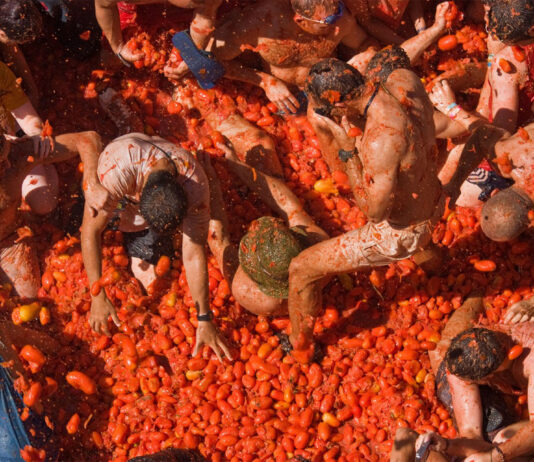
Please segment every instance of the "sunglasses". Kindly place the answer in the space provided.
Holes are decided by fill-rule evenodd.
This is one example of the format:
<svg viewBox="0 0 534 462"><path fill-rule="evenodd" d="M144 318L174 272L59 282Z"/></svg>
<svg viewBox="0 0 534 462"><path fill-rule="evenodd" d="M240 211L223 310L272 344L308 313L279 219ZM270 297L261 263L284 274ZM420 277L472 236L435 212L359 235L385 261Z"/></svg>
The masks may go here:
<svg viewBox="0 0 534 462"><path fill-rule="evenodd" d="M300 17L309 21L316 23L328 25L332 25L336 23L343 15L345 10L345 6L343 2L340 0L338 3L338 8L335 14L330 15L325 18L322 20L316 20L303 16L299 14Z"/></svg>

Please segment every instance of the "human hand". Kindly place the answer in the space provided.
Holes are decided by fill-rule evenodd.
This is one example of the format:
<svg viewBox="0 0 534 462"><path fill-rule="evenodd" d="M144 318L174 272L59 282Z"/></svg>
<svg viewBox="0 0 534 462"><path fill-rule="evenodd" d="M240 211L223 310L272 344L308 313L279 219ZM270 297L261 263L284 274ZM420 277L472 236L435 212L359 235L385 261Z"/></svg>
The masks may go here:
<svg viewBox="0 0 534 462"><path fill-rule="evenodd" d="M510 324L514 324L532 321L534 321L534 297L517 302L508 309L503 319L504 323Z"/></svg>
<svg viewBox="0 0 534 462"><path fill-rule="evenodd" d="M177 66L172 60L172 56L163 69L164 76L170 79L180 80L190 71L185 61L181 61Z"/></svg>
<svg viewBox="0 0 534 462"><path fill-rule="evenodd" d="M36 158L43 159L47 158L54 150L54 139L50 136L42 137L44 136L40 135L35 135L31 136L33 142L34 150L34 154Z"/></svg>
<svg viewBox="0 0 534 462"><path fill-rule="evenodd" d="M437 28L440 30L445 30L447 22L446 18L446 14L448 13L450 7L450 3L447 1L441 3L437 5L436 9L435 20L433 27ZM416 30L420 31L419 30L416 25Z"/></svg>
<svg viewBox="0 0 534 462"><path fill-rule="evenodd" d="M197 355L201 346L206 345L210 347L215 353L222 364L223 359L221 353L221 349L228 360L232 360L232 357L228 348L224 342L222 337L218 332L212 321L199 321L196 333L196 341L193 356Z"/></svg>
<svg viewBox="0 0 534 462"><path fill-rule="evenodd" d="M435 107L441 112L446 115L448 115L449 107L452 104L456 102L454 93L446 79L435 82L433 87L429 94L429 98Z"/></svg>
<svg viewBox="0 0 534 462"><path fill-rule="evenodd" d="M341 149L349 151L354 150L355 146L355 140L348 135L348 133L351 127L350 124L345 116L343 116L341 121L341 125L339 125L334 121L328 117L321 115L317 113L314 113L313 116L317 122L322 128L330 131L336 140Z"/></svg>
<svg viewBox="0 0 534 462"><path fill-rule="evenodd" d="M225 154L225 158L232 161L239 162L239 159L236 154L232 144L230 143L229 145L222 143L217 143L216 146L219 149Z"/></svg>
<svg viewBox="0 0 534 462"><path fill-rule="evenodd" d="M84 191L85 201L89 207L91 211L91 216L95 217L98 213L99 210L105 209L111 205L111 197L108 191L96 180L84 183Z"/></svg>
<svg viewBox="0 0 534 462"><path fill-rule="evenodd" d="M113 306L109 300L104 294L100 294L99 296L93 297L89 319L89 324L94 331L109 336L111 336L108 325L108 317L110 316L117 327L120 327L120 321Z"/></svg>
<svg viewBox="0 0 534 462"><path fill-rule="evenodd" d="M431 450L437 452L441 454L445 454L449 441L434 432L428 432L418 436L415 445L415 449L417 453L422 447L427 446L429 451Z"/></svg>
<svg viewBox="0 0 534 462"><path fill-rule="evenodd" d="M492 462L492 450L489 451L476 453L469 456L464 459L464 462Z"/></svg>
<svg viewBox="0 0 534 462"><path fill-rule="evenodd" d="M300 105L296 98L289 90L285 83L278 79L271 76L263 81L261 86L264 90L268 99L272 102L282 111L289 113L296 113Z"/></svg>
<svg viewBox="0 0 534 462"><path fill-rule="evenodd" d="M133 51L122 42L118 47L116 51L115 50L116 55L120 55L121 61L125 61L129 63L134 63L132 62L138 61L144 58L145 54L141 51Z"/></svg>

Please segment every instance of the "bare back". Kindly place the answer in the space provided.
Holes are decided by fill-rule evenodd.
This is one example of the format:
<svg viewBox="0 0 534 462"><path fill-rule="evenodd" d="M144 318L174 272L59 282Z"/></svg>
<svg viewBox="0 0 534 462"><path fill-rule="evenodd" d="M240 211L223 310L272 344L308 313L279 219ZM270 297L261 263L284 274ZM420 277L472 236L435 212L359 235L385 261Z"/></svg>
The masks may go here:
<svg viewBox="0 0 534 462"><path fill-rule="evenodd" d="M263 70L287 83L301 87L303 86L311 66L325 58L331 57L336 48L346 35L351 27L358 27L353 17L348 14L344 15L326 35L313 35L306 32L299 27L293 19L295 14L288 1L280 0L267 0L248 7L229 15L215 33L216 40L222 42L228 51L238 49L242 51L249 49L259 54L262 61ZM216 55L224 59L226 50L216 50Z"/></svg>
<svg viewBox="0 0 534 462"><path fill-rule="evenodd" d="M384 162L391 168L390 177L396 176L396 180L391 192L393 196L393 203L388 219L393 225L406 226L420 222L430 218L434 215L441 192L441 186L437 176L438 170L438 161L432 105L425 90L416 74L408 70L400 69L392 73L385 84L381 85L376 97L369 109L363 144L367 142L366 138L370 138L379 145L390 146L382 156L373 158L361 159L366 168L366 173L372 176L374 168L384 169Z"/></svg>

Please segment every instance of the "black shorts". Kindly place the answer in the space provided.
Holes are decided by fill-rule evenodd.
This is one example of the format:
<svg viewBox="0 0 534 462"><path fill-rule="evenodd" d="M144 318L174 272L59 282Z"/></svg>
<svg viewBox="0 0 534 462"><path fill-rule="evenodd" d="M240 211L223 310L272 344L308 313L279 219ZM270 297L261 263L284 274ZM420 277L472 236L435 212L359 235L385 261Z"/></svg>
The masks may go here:
<svg viewBox="0 0 534 462"><path fill-rule="evenodd" d="M172 238L170 235L161 235L149 228L148 229L136 232L128 233L124 232L124 243L127 253L131 257L137 257L151 264L156 265L161 256L165 255L171 257L173 256L174 252Z"/></svg>
<svg viewBox="0 0 534 462"><path fill-rule="evenodd" d="M501 429L519 421L518 416L514 413L513 408L507 404L506 396L501 392L484 385L479 386L483 410L483 426L484 436L486 440L491 441L496 434ZM445 362L441 362L436 378L436 393L439 400L447 409L454 421L454 415L452 405L452 399L446 374Z"/></svg>

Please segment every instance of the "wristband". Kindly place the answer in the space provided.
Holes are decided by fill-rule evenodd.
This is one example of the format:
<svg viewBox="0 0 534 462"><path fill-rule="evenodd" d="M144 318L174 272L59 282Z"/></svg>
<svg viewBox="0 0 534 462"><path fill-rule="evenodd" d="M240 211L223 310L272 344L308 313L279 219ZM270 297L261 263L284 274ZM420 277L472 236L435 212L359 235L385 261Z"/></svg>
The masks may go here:
<svg viewBox="0 0 534 462"><path fill-rule="evenodd" d="M208 322L212 321L214 315L213 315L212 311L208 311L207 313L203 314L198 314L197 316L197 320L200 322Z"/></svg>
<svg viewBox="0 0 534 462"><path fill-rule="evenodd" d="M487 64L488 68L491 68L494 56L494 54L489 54L488 57Z"/></svg>
<svg viewBox="0 0 534 462"><path fill-rule="evenodd" d="M455 102L447 106L447 116L452 119L454 119L458 114L462 108Z"/></svg>
<svg viewBox="0 0 534 462"><path fill-rule="evenodd" d="M347 150L339 149L338 152L338 156L341 161L345 163L350 159L354 157L355 151L356 150Z"/></svg>

